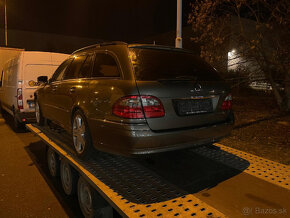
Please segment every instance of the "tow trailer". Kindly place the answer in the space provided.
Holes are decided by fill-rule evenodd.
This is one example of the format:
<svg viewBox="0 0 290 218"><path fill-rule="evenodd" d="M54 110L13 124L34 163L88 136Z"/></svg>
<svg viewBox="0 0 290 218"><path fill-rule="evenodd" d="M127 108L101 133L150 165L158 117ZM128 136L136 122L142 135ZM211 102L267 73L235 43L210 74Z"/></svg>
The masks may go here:
<svg viewBox="0 0 290 218"><path fill-rule="evenodd" d="M194 193L204 189L211 189L218 184L243 172L254 176L263 181L279 186L281 192L280 197L289 196L289 166L277 163L218 144L211 147L201 147L191 150L176 152L172 152L168 155L154 156L150 158L137 159L97 152L88 160L79 159L72 148L70 136L62 131L52 129L47 126L38 126L34 124L26 124L27 128L42 139L47 144L47 158L49 171L52 176L60 175L63 188L67 195L77 194L80 207L85 217L114 217L113 208L123 217L225 217L233 215L217 209L220 203L205 202L202 197L197 197ZM201 156L215 162L209 167L205 166L197 176L192 169ZM204 175L207 179L200 180L200 174ZM156 159L159 167L154 167Z"/></svg>

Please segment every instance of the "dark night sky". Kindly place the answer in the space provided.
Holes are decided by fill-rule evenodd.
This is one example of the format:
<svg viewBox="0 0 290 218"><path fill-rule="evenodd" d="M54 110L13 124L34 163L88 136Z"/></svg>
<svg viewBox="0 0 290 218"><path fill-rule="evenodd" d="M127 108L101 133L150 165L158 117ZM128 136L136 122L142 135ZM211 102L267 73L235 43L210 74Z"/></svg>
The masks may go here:
<svg viewBox="0 0 290 218"><path fill-rule="evenodd" d="M176 25L176 0L84 0L61 0L57 1L49 0L7 0L8 16L8 28L13 29L50 33L96 38L108 40L117 40L132 41L145 38L149 36L174 30ZM188 7L190 0L183 0L184 10L184 24L190 7ZM0 0L1 4L1 9L0 26L4 28L3 4L4 0Z"/></svg>

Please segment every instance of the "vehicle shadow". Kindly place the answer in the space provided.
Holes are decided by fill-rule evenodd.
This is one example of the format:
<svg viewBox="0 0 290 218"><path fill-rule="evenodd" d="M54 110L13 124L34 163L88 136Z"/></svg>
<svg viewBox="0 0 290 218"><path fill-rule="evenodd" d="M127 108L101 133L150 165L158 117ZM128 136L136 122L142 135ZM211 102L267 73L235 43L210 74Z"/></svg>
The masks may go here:
<svg viewBox="0 0 290 218"><path fill-rule="evenodd" d="M78 200L76 196L67 196L64 192L59 177L53 178L50 174L47 166L46 159L46 146L42 141L38 141L38 142L31 143L27 146L25 148L26 151L42 176L48 185L52 192L60 203L63 208L69 217L75 218L79 217L83 217L82 213L78 205Z"/></svg>
<svg viewBox="0 0 290 218"><path fill-rule="evenodd" d="M187 194L193 194L201 191L205 189L210 189L216 186L220 183L233 177L243 172L250 165L248 161L220 149L213 145L209 147L205 146L194 149L175 152L171 152L154 155L138 162L142 164L182 190Z"/></svg>
<svg viewBox="0 0 290 218"><path fill-rule="evenodd" d="M190 194L196 193L206 189L210 189L216 186L220 183L233 177L243 172L250 165L248 161L222 150L215 146L206 147L204 146L196 149L169 152L136 158L129 158L113 155L103 153L99 154L93 159L87 162L88 169L100 180L120 195L132 203L145 204L149 204L167 201Z"/></svg>
<svg viewBox="0 0 290 218"><path fill-rule="evenodd" d="M249 166L249 162L228 152L221 150L217 147L213 146L204 146L195 149L176 151L135 158L131 158L103 153L95 153L91 159L85 161L75 158L75 160L81 164L102 182L124 198L129 202L140 204L149 204L167 201L190 194L196 193L206 189L210 189L216 186L220 183L233 177L241 173ZM67 209L69 214L71 208L70 204L77 204L74 199L69 199L65 196L59 181L56 181L50 177L46 164L45 149L45 144L41 142L36 143L32 143L26 148L28 153L42 175L65 209Z"/></svg>

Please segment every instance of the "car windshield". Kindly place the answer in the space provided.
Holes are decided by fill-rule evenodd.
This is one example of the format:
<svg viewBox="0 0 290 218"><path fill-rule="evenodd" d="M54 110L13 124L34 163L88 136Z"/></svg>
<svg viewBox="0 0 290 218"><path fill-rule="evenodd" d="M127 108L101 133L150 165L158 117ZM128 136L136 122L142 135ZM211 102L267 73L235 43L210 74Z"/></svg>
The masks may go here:
<svg viewBox="0 0 290 218"><path fill-rule="evenodd" d="M216 70L204 61L199 57L189 52L172 50L168 49L137 47L130 47L130 56L133 67L135 72L136 80L146 81L165 80L187 80L210 81L217 81L221 80L221 79Z"/></svg>

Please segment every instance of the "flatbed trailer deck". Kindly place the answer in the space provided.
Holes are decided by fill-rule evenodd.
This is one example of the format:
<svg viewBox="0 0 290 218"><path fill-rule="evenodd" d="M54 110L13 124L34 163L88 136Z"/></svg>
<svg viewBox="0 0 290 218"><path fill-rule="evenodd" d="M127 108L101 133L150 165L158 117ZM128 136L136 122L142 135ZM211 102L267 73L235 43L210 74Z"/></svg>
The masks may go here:
<svg viewBox="0 0 290 218"><path fill-rule="evenodd" d="M289 192L289 167L282 164L277 163L218 144L214 148L202 147L184 152L175 152L167 156L173 160L165 163L172 163L172 166L158 166L158 170L154 167L154 163L149 163L155 159L135 159L103 153L98 153L92 158L85 161L77 158L71 146L70 138L63 132L56 131L46 126L42 127L33 124L27 124L27 128L38 136L52 149L58 154L60 159L66 159L74 169L78 172L79 176L83 178L123 217L226 217L227 215L216 209L212 203L211 206L198 198L193 194L205 188L212 188L220 182L239 174L244 171L261 179L279 186ZM194 175L194 171L189 168L194 167L191 160L199 157L191 155L194 153L214 160L217 167L202 172L207 179L199 181L199 177ZM186 169L181 169L178 176L171 175L170 170L177 166L181 158ZM161 156L166 159L167 155ZM216 184L212 183L214 180Z"/></svg>

